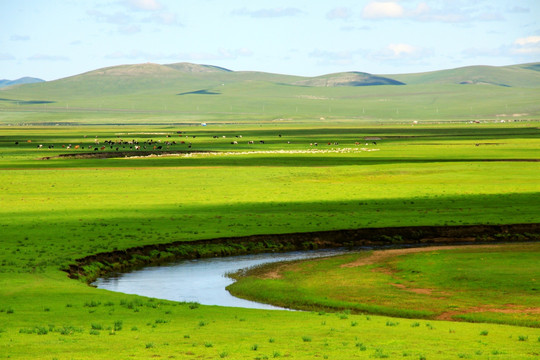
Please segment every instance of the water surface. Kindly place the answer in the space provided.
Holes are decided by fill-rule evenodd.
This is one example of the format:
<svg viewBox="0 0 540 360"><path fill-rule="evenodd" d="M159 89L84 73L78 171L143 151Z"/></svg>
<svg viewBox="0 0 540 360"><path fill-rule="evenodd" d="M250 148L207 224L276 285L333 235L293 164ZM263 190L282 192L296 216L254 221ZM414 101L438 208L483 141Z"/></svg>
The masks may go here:
<svg viewBox="0 0 540 360"><path fill-rule="evenodd" d="M129 294L135 294L150 297L183 302L196 302L206 305L266 309L283 309L278 307L246 300L232 296L225 288L235 281L225 275L229 272L235 272L241 269L272 262L313 258L341 254L347 252L342 249L322 249L324 250L300 251L284 253L268 253L238 256L209 258L192 260L185 260L167 265L147 267L128 273L116 274L110 277L97 279L93 284L99 288Z"/></svg>

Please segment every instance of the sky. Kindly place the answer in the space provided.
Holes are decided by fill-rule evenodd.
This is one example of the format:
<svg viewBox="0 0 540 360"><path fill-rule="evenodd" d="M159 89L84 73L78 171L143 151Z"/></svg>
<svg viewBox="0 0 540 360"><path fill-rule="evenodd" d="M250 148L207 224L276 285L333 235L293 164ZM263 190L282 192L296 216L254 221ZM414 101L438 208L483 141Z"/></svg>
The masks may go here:
<svg viewBox="0 0 540 360"><path fill-rule="evenodd" d="M358 71L376 74L394 74L431 71L473 65L490 65L499 66L540 61L540 0L355 0L94 0L0 0L0 79L12 80L26 76L50 80L66 77L109 66L150 62L161 64L184 62L214 65L237 71L259 71L292 75L313 76L346 71Z"/></svg>

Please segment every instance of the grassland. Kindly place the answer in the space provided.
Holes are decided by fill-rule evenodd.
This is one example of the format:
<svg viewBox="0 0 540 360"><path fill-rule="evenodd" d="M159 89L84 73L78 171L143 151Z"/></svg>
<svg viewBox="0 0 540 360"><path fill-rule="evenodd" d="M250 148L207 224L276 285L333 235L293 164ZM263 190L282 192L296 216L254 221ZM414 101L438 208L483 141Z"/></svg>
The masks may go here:
<svg viewBox="0 0 540 360"><path fill-rule="evenodd" d="M146 245L234 236L393 226L539 223L540 189L538 179L539 119L538 88L423 84L391 87L335 88L297 87L289 83L300 80L292 77L242 73L198 77L182 75L180 80L135 67L136 77L124 74L112 79L98 72L50 83L28 85L1 91L0 113L0 358L20 359L201 358L257 359L287 357L296 359L327 358L484 358L524 359L538 357L539 329L525 326L405 319L346 313L274 312L182 304L96 290L62 272L79 257ZM177 154L145 156L124 143L100 150L106 140L143 142L153 140L147 151L158 145ZM394 266L426 267L423 272L434 271L430 263L422 265L418 257ZM221 95L176 95L204 89ZM123 154L119 157L97 158L94 153ZM502 259L506 264L520 263L514 259Z"/></svg>
<svg viewBox="0 0 540 360"><path fill-rule="evenodd" d="M381 123L423 121L437 122L458 121L530 120L540 118L540 106L537 100L540 96L540 73L534 64L510 67L463 68L424 74L411 74L392 77L405 82L407 86L340 86L336 87L295 85L305 81L309 84L317 79L255 72L183 72L174 67L155 64L139 64L102 69L55 81L2 89L0 99L0 121L5 124L117 124L180 123L234 123L289 122L326 123L320 119L336 121L346 119L354 123L377 122ZM326 75L321 78L334 81L351 73ZM472 82L466 86L460 82Z"/></svg>
<svg viewBox="0 0 540 360"><path fill-rule="evenodd" d="M357 126L346 122L319 126L263 124L259 125L110 127L2 127L0 168L2 248L0 280L3 354L12 358L110 358L112 354L133 358L160 356L219 358L259 358L278 356L307 359L316 356L332 358L404 356L436 358L477 357L527 358L536 356L538 329L515 326L442 322L435 320L409 320L348 314L284 313L183 305L96 290L69 278L61 270L82 256L141 245L242 235L313 231L378 226L538 223L537 130L536 123L393 126ZM98 141L120 137L137 141L187 139L195 150L226 152L185 156L118 158L54 158L60 154L86 153L90 151L62 148L62 144L93 146L97 136ZM187 151L187 144L178 144L169 150ZM122 321L122 330L114 330L117 321ZM377 137L376 144L363 138Z"/></svg>
<svg viewBox="0 0 540 360"><path fill-rule="evenodd" d="M290 264L272 264L237 275L240 280L229 287L231 292L242 297L286 307L314 310L346 310L413 318L459 320L500 323L536 327L540 327L540 299L537 280L540 274L537 264L540 257L540 245L535 243L516 245L487 245L452 247L420 248L363 252L334 258L297 262Z"/></svg>

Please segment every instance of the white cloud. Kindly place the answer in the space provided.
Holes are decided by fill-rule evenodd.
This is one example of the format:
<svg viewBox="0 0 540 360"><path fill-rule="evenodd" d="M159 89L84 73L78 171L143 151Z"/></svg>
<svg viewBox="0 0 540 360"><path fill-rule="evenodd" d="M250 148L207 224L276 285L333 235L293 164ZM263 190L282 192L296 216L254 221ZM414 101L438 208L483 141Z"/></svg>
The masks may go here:
<svg viewBox="0 0 540 360"><path fill-rule="evenodd" d="M362 13L362 17L368 19L394 18L400 18L404 16L405 12L403 7L399 4L395 2L390 1L386 2L373 1L364 7Z"/></svg>
<svg viewBox="0 0 540 360"><path fill-rule="evenodd" d="M463 3L448 1L430 2L438 7L432 7L426 2L418 2L415 6L411 4L407 7L402 6L397 0L380 1L376 0L369 3L365 6L362 12L362 17L365 19L377 20L378 19L407 19L425 22L462 23L473 21L500 21L505 19L501 13L492 11L486 13L485 8L480 2L474 3Z"/></svg>
<svg viewBox="0 0 540 360"><path fill-rule="evenodd" d="M114 24L118 25L122 25L127 24L133 21L131 17L123 12L117 12L113 14L109 14L102 12L98 10L87 10L87 14L95 18L98 22Z"/></svg>
<svg viewBox="0 0 540 360"><path fill-rule="evenodd" d="M37 54L36 54L28 58L28 60L37 61L68 61L69 59L68 57L60 55Z"/></svg>
<svg viewBox="0 0 540 360"><path fill-rule="evenodd" d="M365 25L363 26L353 26L347 25L349 26L344 26L340 28L343 31L367 31L373 29L370 27Z"/></svg>
<svg viewBox="0 0 540 360"><path fill-rule="evenodd" d="M176 13L165 11L159 11L161 12L156 12L151 15L151 16L144 19L142 20L146 22L151 22L163 25L183 26L181 22L178 19L178 17Z"/></svg>
<svg viewBox="0 0 540 360"><path fill-rule="evenodd" d="M208 61L237 59L241 57L248 57L253 55L253 52L249 49L246 48L232 49L219 48L214 52L190 52L184 53L180 52L176 53L153 53L137 50L133 50L129 52L123 52L119 51L106 55L105 58L110 59L138 60L149 61L155 61L157 62L165 60L184 61Z"/></svg>
<svg viewBox="0 0 540 360"><path fill-rule="evenodd" d="M158 1L154 0L126 0L125 3L130 7L135 10L154 11L159 10L163 7L162 6Z"/></svg>
<svg viewBox="0 0 540 360"><path fill-rule="evenodd" d="M249 57L253 55L253 52L249 49L246 48L232 49L221 48L214 52L199 52L179 53L171 54L170 59L179 59L191 61L205 61L228 60L232 60L237 59L241 57Z"/></svg>
<svg viewBox="0 0 540 360"><path fill-rule="evenodd" d="M401 43L393 43L388 45L384 48L378 51L371 53L370 56L372 59L382 61L394 61L398 60L411 61L416 61L432 56L433 50L425 48L414 46L409 44Z"/></svg>
<svg viewBox="0 0 540 360"><path fill-rule="evenodd" d="M137 33L141 31L141 29L139 25L124 25L118 27L118 31L121 33L129 35Z"/></svg>
<svg viewBox="0 0 540 360"><path fill-rule="evenodd" d="M353 50L333 51L317 49L309 53L309 57L317 60L318 65L344 66L353 67L357 65L360 57L364 57L366 54L366 50L357 49Z"/></svg>
<svg viewBox="0 0 540 360"><path fill-rule="evenodd" d="M0 61L4 61L15 60L15 57L13 55L6 53L0 53Z"/></svg>
<svg viewBox="0 0 540 360"><path fill-rule="evenodd" d="M422 2L417 5L417 6L410 14L410 15L415 16L422 16L423 14L427 14L431 12L432 10L432 9L427 3L423 2Z"/></svg>
<svg viewBox="0 0 540 360"><path fill-rule="evenodd" d="M497 57L502 58L511 58L515 59L515 56L519 56L520 61L537 61L537 58L540 54L540 36L536 35L516 39L513 43L504 44L495 48L467 48L460 53L467 58L479 58L477 57L493 58Z"/></svg>
<svg viewBox="0 0 540 360"><path fill-rule="evenodd" d="M118 32L125 34L133 34L142 31L140 24L147 23L151 23L160 25L177 26L183 26L179 20L177 14L166 10L160 4L155 1L145 0L139 0L137 1L126 1L122 4L128 6L128 11L118 11L114 13L107 13L95 9L87 11L87 14L93 17L99 22L118 25ZM139 10L144 10L144 12L138 11Z"/></svg>
<svg viewBox="0 0 540 360"><path fill-rule="evenodd" d="M312 51L309 55L310 57L322 59L332 61L348 61L353 59L354 55L354 53L350 51L336 51L320 50L319 49Z"/></svg>
<svg viewBox="0 0 540 360"><path fill-rule="evenodd" d="M509 13L529 13L530 11L530 9L528 8L517 6L515 6L508 10Z"/></svg>
<svg viewBox="0 0 540 360"><path fill-rule="evenodd" d="M416 50L418 49L413 46L408 44L389 44L387 48L387 49L391 51L395 57L399 57L403 55L409 55L413 54L418 51Z"/></svg>
<svg viewBox="0 0 540 360"><path fill-rule="evenodd" d="M340 8L335 8L328 12L326 16L329 20L340 19L345 20L350 18L351 16L352 18L352 12L349 8L339 7Z"/></svg>
<svg viewBox="0 0 540 360"><path fill-rule="evenodd" d="M19 35L15 34L10 37L11 42L12 41L26 41L30 40L30 37L25 35Z"/></svg>
<svg viewBox="0 0 540 360"><path fill-rule="evenodd" d="M431 7L425 2L420 2L414 10L407 11L406 16L407 17L415 20L427 22L440 22L451 23L464 22L468 20L468 14L464 13L463 10L458 7L447 8L441 9L435 9Z"/></svg>
<svg viewBox="0 0 540 360"><path fill-rule="evenodd" d="M462 51L461 53L467 58L471 58L475 59L481 57L499 57L504 55L504 53L503 48L489 49L491 48L479 48L475 47L473 48L468 48Z"/></svg>
<svg viewBox="0 0 540 360"><path fill-rule="evenodd" d="M220 48L218 52L216 60L217 59L236 59L240 57L248 57L253 55L252 51L246 48L234 49L228 49Z"/></svg>
<svg viewBox="0 0 540 360"><path fill-rule="evenodd" d="M249 10L245 8L233 10L232 14L234 15L247 16L255 18L272 18L279 17L296 16L304 13L299 8L276 8L253 10Z"/></svg>
<svg viewBox="0 0 540 360"><path fill-rule="evenodd" d="M111 59L128 59L132 60L141 59L147 60L152 59L156 56L156 54L152 54L145 52L144 52L137 50L133 50L130 52L122 52L118 51L104 56L106 57L104 58Z"/></svg>
<svg viewBox="0 0 540 360"><path fill-rule="evenodd" d="M532 54L540 54L540 36L529 36L524 38L519 38L514 41L512 52L515 54L531 55Z"/></svg>
<svg viewBox="0 0 540 360"><path fill-rule="evenodd" d="M540 44L540 36L528 36L528 37L516 39L514 43L521 46L527 46L531 44Z"/></svg>
<svg viewBox="0 0 540 360"><path fill-rule="evenodd" d="M483 21L499 21L504 20L504 18L501 14L494 12L487 12L483 13L480 13L476 18L476 20Z"/></svg>

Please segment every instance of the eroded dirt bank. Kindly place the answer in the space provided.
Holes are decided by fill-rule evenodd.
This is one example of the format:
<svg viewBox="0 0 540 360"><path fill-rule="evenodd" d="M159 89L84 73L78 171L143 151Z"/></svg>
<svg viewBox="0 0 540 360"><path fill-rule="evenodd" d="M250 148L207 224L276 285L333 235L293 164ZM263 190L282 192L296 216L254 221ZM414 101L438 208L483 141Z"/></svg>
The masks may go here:
<svg viewBox="0 0 540 360"><path fill-rule="evenodd" d="M338 153L379 151L379 149L357 148L341 148L337 149L322 149L292 150L236 151L214 151L192 150L132 150L110 151L78 152L61 154L54 156L48 156L39 158L39 160L64 159L98 159L121 158L133 158L157 156L157 157L172 156L217 155L245 155L268 154L288 154L323 153ZM480 158L478 159L466 159L470 162L540 162L540 158Z"/></svg>
<svg viewBox="0 0 540 360"><path fill-rule="evenodd" d="M78 259L66 269L69 277L83 280L89 283L99 277L111 272L122 272L143 266L156 265L181 259L236 255L253 253L303 250L321 248L367 246L446 244L471 243L540 241L540 223L528 224L451 226L434 226L371 228L299 233L256 235L193 241L179 241L165 244L149 245L97 254Z"/></svg>
<svg viewBox="0 0 540 360"><path fill-rule="evenodd" d="M167 151L123 151L114 152L110 151L81 152L74 153L62 154L54 156L49 156L40 158L40 160L48 160L58 158L85 159L103 159L114 158L137 157L155 156L172 155L177 155L194 154L205 153L205 151Z"/></svg>

